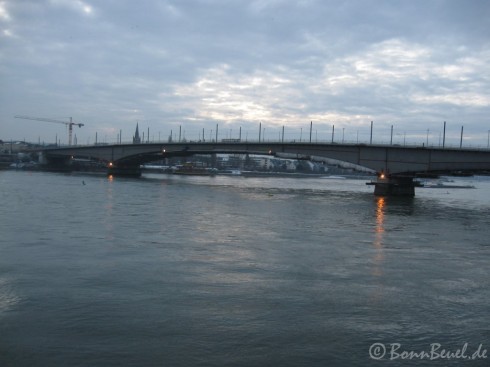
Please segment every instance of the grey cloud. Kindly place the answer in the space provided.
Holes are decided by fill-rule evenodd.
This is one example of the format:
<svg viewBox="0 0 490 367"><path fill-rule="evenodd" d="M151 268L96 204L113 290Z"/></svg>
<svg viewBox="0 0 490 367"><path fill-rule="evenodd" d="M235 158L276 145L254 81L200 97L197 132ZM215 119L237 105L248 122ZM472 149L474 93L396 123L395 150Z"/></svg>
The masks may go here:
<svg viewBox="0 0 490 367"><path fill-rule="evenodd" d="M102 2L54 0L48 1L10 1L4 3L5 15L0 17L0 97L2 126L0 134L13 137L26 134L20 124L12 121L12 115L23 113L43 116L76 115L88 124L79 134L93 135L98 126L112 123L116 129L132 130L136 121L147 121L159 130L182 123L211 129L216 123L254 126L260 120L275 126L297 126L313 118L326 125L335 121L353 126L366 124L371 119L381 120L387 126L393 122L424 125L446 119L465 120L482 130L489 129L485 119L489 112L489 43L487 21L490 15L488 2L478 0L467 2L448 0L397 2L381 0L371 1L226 1L222 0L154 1L139 2L112 0Z"/></svg>

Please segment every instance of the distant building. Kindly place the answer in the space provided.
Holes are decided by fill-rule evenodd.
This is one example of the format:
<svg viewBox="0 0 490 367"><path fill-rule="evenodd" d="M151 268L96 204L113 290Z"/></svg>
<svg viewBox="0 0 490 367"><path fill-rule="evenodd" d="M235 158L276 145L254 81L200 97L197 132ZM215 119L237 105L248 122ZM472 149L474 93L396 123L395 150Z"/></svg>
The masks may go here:
<svg viewBox="0 0 490 367"><path fill-rule="evenodd" d="M137 124L135 134L133 137L133 144L139 144L141 143L141 139L139 134L139 130L138 123Z"/></svg>

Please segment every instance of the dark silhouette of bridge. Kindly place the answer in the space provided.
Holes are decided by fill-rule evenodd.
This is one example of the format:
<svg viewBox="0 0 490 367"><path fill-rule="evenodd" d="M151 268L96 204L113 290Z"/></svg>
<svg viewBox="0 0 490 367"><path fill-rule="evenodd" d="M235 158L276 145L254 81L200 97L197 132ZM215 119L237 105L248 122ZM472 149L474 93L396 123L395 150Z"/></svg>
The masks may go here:
<svg viewBox="0 0 490 367"><path fill-rule="evenodd" d="M457 172L479 173L478 172L490 171L490 150L484 149L422 147L389 145L291 142L185 142L73 146L44 149L41 156L45 164L69 165L73 158L83 158L104 162L107 166L109 174L139 176L141 172L140 165L165 158L212 154L242 154L265 155L291 159L308 159L313 161L334 160L345 162L370 169L378 173L378 179L375 183L375 194L413 196L415 192L413 178L423 174L445 174Z"/></svg>

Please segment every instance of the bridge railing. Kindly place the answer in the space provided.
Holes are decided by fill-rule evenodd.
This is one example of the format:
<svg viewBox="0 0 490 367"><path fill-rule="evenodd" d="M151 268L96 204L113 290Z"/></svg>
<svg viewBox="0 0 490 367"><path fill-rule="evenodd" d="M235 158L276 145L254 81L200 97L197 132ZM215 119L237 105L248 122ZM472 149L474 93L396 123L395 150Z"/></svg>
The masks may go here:
<svg viewBox="0 0 490 367"><path fill-rule="evenodd" d="M401 147L418 148L422 147L431 148L468 149L489 150L489 147L483 144L473 143L455 144L446 142L444 145L440 142L428 142L413 140L398 141L380 140L373 140L372 142L364 140L336 140L332 141L328 139L312 139L312 141L301 139L267 139L219 139L217 143L276 143L287 143L322 144L371 145L394 146ZM151 140L142 142L139 144L157 144L180 143L216 143L216 139L207 139L203 140L195 139L183 139L170 141L168 140ZM113 145L131 145L134 141L108 141L110 142L97 143L96 146ZM68 147L68 144L46 144L45 147ZM78 147L89 146L94 146L95 144L78 144L71 144Z"/></svg>
<svg viewBox="0 0 490 367"><path fill-rule="evenodd" d="M267 127L261 125L261 129L228 129L220 128L216 130L194 129L172 129L169 134L150 134L149 130L140 138L141 144L161 144L170 142L226 142L231 143L240 141L253 143L260 142L281 143L320 143L388 145L414 147L490 149L490 130L484 132L470 131L463 135L463 128L461 132L453 130L444 132L436 129L428 129L422 130L394 128L378 127L371 129L340 128L331 126L327 128L325 124L316 129L313 124L307 128ZM124 135L121 129L117 136L100 138L95 135L95 139L88 138L84 141L74 138L74 146L87 146L112 144L133 144L133 140L121 139ZM58 146L67 146L62 144Z"/></svg>

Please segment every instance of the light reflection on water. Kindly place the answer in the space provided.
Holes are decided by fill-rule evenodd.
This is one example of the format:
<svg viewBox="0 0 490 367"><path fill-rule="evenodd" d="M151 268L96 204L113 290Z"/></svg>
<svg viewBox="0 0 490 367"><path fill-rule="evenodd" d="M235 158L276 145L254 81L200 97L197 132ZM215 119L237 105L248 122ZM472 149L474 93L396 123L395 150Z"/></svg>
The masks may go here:
<svg viewBox="0 0 490 367"><path fill-rule="evenodd" d="M6 278L0 278L0 318L1 314L13 309L21 300L19 296L13 290L11 285L9 279L5 277Z"/></svg>
<svg viewBox="0 0 490 367"><path fill-rule="evenodd" d="M382 276L382 263L384 259L383 248L383 235L385 230L384 225L385 205L386 205L384 197L377 197L376 200L377 205L376 212L376 219L375 238L374 242L375 252L374 262L375 266L373 273L376 276Z"/></svg>
<svg viewBox="0 0 490 367"><path fill-rule="evenodd" d="M282 179L226 177L179 177L156 175L137 180L91 176L36 174L2 172L0 198L13 214L1 217L0 280L0 362L22 365L132 364L137 365L371 365L368 348L371 342L402 343L417 349L434 342L457 346L461 340L476 343L488 341L488 331L482 323L488 312L490 285L488 280L490 187L487 181L478 179L477 190L442 192L418 190L415 199L376 198L362 180Z"/></svg>

